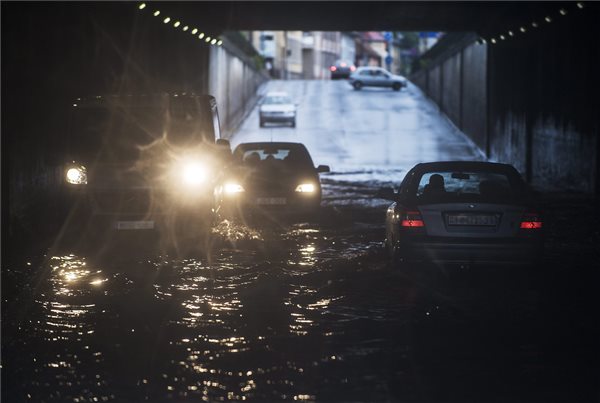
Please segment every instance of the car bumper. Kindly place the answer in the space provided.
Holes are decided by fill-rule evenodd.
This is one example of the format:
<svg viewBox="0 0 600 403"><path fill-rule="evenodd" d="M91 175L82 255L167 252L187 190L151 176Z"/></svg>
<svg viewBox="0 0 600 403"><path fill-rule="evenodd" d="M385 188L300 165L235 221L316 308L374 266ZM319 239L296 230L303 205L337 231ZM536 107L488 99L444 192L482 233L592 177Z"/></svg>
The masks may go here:
<svg viewBox="0 0 600 403"><path fill-rule="evenodd" d="M93 222L93 226L120 231L152 231L164 229L170 226L174 219L195 220L207 220L211 217L214 206L214 198L212 192L208 195L196 195L188 198L175 195L169 195L165 192L156 191L150 192L146 191L142 192L135 189L125 189L113 190L88 188L70 194L69 203L72 207L73 215L71 221L84 223Z"/></svg>
<svg viewBox="0 0 600 403"><path fill-rule="evenodd" d="M425 242L412 242L398 245L398 255L403 261L416 262L428 262L450 264L523 265L530 265L535 263L540 257L543 249L541 243L535 242L479 243Z"/></svg>
<svg viewBox="0 0 600 403"><path fill-rule="evenodd" d="M342 71L331 72L331 77L332 79L339 78L349 78L351 74L350 70L346 72Z"/></svg>
<svg viewBox="0 0 600 403"><path fill-rule="evenodd" d="M296 116L295 114L283 114L279 115L269 114L259 114L260 119L264 122L290 122L295 120Z"/></svg>
<svg viewBox="0 0 600 403"><path fill-rule="evenodd" d="M321 198L318 196L299 196L295 195L291 196L276 195L254 196L246 196L233 197L222 200L218 209L219 215L234 218L244 218L264 216L302 216L315 214L319 210Z"/></svg>

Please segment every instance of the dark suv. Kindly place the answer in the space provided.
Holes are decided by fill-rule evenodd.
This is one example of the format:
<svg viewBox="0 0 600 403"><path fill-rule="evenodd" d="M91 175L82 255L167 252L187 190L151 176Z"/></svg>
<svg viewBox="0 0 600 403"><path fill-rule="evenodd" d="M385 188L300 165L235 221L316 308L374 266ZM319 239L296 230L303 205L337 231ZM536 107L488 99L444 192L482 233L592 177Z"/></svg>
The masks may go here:
<svg viewBox="0 0 600 403"><path fill-rule="evenodd" d="M151 234L165 244L179 247L190 243L195 244L209 233L212 215L214 187L223 165L231 155L228 141L220 139L220 129L216 101L212 96L160 94L140 96L110 96L81 99L74 103L69 123L67 152L68 162L64 170L64 183L68 202L74 203L63 232L92 236L85 242L106 242L124 234L131 237Z"/></svg>

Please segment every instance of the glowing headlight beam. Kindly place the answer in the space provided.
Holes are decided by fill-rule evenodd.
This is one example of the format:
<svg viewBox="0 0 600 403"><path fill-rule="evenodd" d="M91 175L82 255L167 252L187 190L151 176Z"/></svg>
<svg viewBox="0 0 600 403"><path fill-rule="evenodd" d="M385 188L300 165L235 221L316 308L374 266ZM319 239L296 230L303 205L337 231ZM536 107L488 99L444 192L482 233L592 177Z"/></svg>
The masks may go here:
<svg viewBox="0 0 600 403"><path fill-rule="evenodd" d="M228 183L224 185L223 189L226 194L235 194L240 193L245 191L243 187L240 185L236 183Z"/></svg>
<svg viewBox="0 0 600 403"><path fill-rule="evenodd" d="M315 192L315 185L311 183L304 183L299 185L298 185L295 190L296 192L305 193L311 193Z"/></svg>
<svg viewBox="0 0 600 403"><path fill-rule="evenodd" d="M87 172L85 167L82 166L78 167L72 167L67 170L65 178L68 183L76 185L83 185L87 184Z"/></svg>
<svg viewBox="0 0 600 403"><path fill-rule="evenodd" d="M206 170L204 166L198 163L188 163L184 168L182 174L182 178L184 183L188 185L195 186L203 183L206 179L207 174Z"/></svg>

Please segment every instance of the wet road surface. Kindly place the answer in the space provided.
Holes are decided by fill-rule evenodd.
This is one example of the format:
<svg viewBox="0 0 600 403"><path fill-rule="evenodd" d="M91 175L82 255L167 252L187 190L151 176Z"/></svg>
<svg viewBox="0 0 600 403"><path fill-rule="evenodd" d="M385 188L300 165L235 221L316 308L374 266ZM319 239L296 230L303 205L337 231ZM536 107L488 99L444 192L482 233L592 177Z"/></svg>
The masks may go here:
<svg viewBox="0 0 600 403"><path fill-rule="evenodd" d="M183 257L160 255L151 249L133 250L124 244L105 253L54 249L25 254L15 252L2 262L2 401L100 402L257 400L262 401L598 401L600 394L596 287L600 257L599 217L593 201L574 198L547 198L549 241L543 266L530 276L511 269L493 273L485 268L448 277L418 271L399 272L389 265L382 247L385 202L371 197L379 185L396 184L414 163L432 159L480 159L480 155L413 87L399 93L383 90L354 92L344 81L271 83L272 88L284 89L301 100L297 128L271 127L259 130L257 114L252 112L232 143L270 139L306 142L316 164L330 164L333 173L322 176L324 187L323 213L314 222L251 226L222 222L215 228L212 253Z"/></svg>

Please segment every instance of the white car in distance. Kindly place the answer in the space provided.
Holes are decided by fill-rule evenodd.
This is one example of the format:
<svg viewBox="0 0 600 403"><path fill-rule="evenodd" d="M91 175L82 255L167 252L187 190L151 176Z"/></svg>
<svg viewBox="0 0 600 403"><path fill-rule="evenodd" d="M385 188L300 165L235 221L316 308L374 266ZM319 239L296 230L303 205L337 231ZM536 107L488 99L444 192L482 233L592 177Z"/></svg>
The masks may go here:
<svg viewBox="0 0 600 403"><path fill-rule="evenodd" d="M292 127L296 127L296 114L297 104L293 102L290 96L284 92L268 92L259 106L259 126L264 127L266 123L289 123Z"/></svg>

